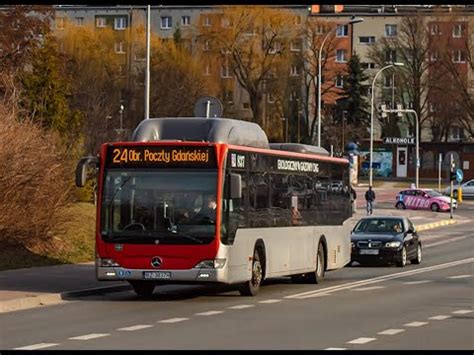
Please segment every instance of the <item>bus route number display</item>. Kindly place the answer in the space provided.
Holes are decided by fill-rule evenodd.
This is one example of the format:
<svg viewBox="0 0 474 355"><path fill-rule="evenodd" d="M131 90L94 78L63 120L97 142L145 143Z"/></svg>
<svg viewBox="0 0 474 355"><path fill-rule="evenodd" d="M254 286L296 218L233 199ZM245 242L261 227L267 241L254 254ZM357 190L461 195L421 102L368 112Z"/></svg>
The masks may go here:
<svg viewBox="0 0 474 355"><path fill-rule="evenodd" d="M215 152L213 147L179 147L149 146L135 146L131 147L119 146L113 146L108 148L107 159L107 167L111 168L126 167L141 167L145 168L162 167L190 167L213 168L217 167L216 161Z"/></svg>

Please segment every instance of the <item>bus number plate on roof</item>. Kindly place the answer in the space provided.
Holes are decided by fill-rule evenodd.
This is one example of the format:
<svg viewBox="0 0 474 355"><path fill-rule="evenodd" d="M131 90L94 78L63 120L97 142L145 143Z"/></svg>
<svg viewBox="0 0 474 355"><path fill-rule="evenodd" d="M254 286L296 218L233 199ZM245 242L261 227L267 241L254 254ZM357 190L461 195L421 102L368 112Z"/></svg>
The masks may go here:
<svg viewBox="0 0 474 355"><path fill-rule="evenodd" d="M196 146L192 147L136 146L113 146L108 148L106 163L108 168L121 168L125 167L136 168L154 168L158 167L189 168L213 168L217 167L214 147L208 147Z"/></svg>

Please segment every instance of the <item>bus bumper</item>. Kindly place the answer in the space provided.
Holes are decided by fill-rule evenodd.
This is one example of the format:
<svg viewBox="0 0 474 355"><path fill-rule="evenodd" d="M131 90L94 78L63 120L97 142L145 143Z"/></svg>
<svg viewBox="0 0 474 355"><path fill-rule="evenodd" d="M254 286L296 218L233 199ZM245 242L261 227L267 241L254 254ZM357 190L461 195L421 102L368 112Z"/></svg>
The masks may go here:
<svg viewBox="0 0 474 355"><path fill-rule="evenodd" d="M123 281L134 280L141 280L165 282L223 282L225 278L224 269L214 269L196 268L185 270L168 270L146 269L128 269L120 267L96 267L96 276L98 281L115 281L119 280Z"/></svg>

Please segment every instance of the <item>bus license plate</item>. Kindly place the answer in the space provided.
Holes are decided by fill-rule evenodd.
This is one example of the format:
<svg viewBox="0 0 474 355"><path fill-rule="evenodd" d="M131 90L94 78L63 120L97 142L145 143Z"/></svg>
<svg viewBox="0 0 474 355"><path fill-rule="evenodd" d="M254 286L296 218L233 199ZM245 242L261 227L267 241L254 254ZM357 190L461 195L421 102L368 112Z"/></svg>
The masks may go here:
<svg viewBox="0 0 474 355"><path fill-rule="evenodd" d="M171 277L171 272L153 271L144 271L143 274L143 279L151 279L155 280L157 279L161 280L166 279L170 279Z"/></svg>
<svg viewBox="0 0 474 355"><path fill-rule="evenodd" d="M379 254L379 250L377 249L361 249L360 252L361 255L377 255Z"/></svg>

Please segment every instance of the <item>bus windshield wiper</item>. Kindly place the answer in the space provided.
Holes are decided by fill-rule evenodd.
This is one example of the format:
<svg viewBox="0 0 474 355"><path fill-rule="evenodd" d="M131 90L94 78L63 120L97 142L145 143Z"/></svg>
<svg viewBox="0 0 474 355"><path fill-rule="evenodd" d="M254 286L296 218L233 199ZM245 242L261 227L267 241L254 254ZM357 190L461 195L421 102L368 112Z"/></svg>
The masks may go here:
<svg viewBox="0 0 474 355"><path fill-rule="evenodd" d="M181 237L185 237L186 238L197 242L201 244L203 244L203 241L199 239L189 235L185 234L181 232L178 232L176 226L171 230L167 230L171 233Z"/></svg>

